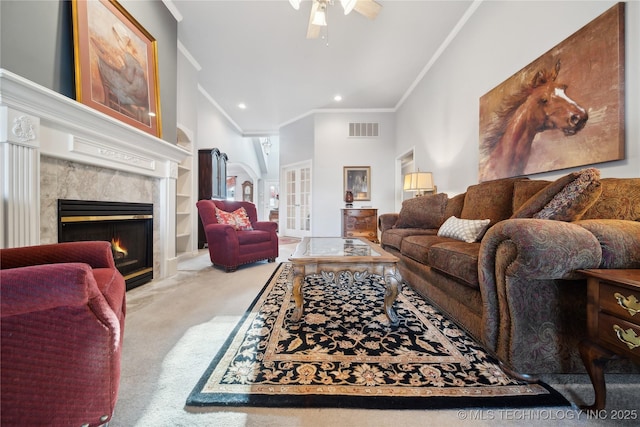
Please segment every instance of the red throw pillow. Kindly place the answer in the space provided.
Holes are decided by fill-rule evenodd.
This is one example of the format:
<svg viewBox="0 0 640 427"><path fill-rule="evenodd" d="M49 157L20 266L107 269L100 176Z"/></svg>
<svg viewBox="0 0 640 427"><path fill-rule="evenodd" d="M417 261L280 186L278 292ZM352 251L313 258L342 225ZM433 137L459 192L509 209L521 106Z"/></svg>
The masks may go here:
<svg viewBox="0 0 640 427"><path fill-rule="evenodd" d="M247 231L253 230L250 220L246 211L244 207L240 207L232 213L235 219L236 225L236 229L240 230Z"/></svg>
<svg viewBox="0 0 640 427"><path fill-rule="evenodd" d="M245 231L249 231L253 230L251 222L246 211L244 207L241 207L236 210L232 212L227 212L220 209L216 207L215 210L216 217L219 223L233 226L235 230Z"/></svg>
<svg viewBox="0 0 640 427"><path fill-rule="evenodd" d="M235 216L233 213L227 212L215 207L215 212L218 223L233 226L237 230L237 226Z"/></svg>

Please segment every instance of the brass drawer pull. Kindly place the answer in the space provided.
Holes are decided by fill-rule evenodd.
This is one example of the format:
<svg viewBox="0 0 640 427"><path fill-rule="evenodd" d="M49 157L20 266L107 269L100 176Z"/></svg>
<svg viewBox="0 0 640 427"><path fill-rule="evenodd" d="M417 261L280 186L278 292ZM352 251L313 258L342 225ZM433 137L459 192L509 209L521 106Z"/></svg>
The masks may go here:
<svg viewBox="0 0 640 427"><path fill-rule="evenodd" d="M625 297L619 293L615 293L614 296L620 306L629 312L631 316L633 316L640 311L640 303L634 295L629 295L631 296Z"/></svg>
<svg viewBox="0 0 640 427"><path fill-rule="evenodd" d="M613 328L619 340L628 346L630 350L640 347L640 337L637 336L632 328L627 329L626 331L618 325L614 324Z"/></svg>

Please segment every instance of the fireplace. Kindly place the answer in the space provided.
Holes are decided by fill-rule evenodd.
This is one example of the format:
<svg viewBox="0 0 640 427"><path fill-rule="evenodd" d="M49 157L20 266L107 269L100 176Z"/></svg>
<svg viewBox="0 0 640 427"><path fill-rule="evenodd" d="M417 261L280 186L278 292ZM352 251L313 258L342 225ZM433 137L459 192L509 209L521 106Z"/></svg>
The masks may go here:
<svg viewBox="0 0 640 427"><path fill-rule="evenodd" d="M58 199L58 242L97 240L111 242L116 267L125 278L127 291L148 282L153 279L153 204L74 200Z"/></svg>

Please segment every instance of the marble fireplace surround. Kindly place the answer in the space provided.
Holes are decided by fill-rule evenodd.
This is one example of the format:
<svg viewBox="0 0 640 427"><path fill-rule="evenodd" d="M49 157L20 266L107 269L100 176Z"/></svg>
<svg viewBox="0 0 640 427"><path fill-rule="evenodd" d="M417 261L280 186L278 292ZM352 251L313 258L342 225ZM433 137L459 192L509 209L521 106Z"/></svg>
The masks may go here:
<svg viewBox="0 0 640 427"><path fill-rule="evenodd" d="M176 207L176 183L179 163L192 154L182 148L137 129L6 70L0 68L0 190L2 194L2 204L0 208L0 248L25 246L57 242L57 199L68 199L154 203L154 279L175 275L177 265L175 239Z"/></svg>

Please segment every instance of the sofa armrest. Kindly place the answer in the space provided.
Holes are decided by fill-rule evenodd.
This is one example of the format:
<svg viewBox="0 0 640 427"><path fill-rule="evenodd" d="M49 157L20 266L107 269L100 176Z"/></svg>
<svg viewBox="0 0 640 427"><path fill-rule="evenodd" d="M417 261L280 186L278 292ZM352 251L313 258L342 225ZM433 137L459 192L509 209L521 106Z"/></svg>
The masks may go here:
<svg viewBox="0 0 640 427"><path fill-rule="evenodd" d="M378 219L378 227L381 233L388 229L392 228L396 223L399 217L399 213L387 213L379 216Z"/></svg>
<svg viewBox="0 0 640 427"><path fill-rule="evenodd" d="M58 307L87 305L89 299L99 293L91 268L87 264L79 263L66 263L64 264L48 264L0 270L0 288L2 297L0 301L0 313L2 318L33 312L43 311Z"/></svg>
<svg viewBox="0 0 640 427"><path fill-rule="evenodd" d="M0 268L4 269L46 264L67 263L85 263L94 268L116 268L110 243L105 241L79 241L77 242L71 242L23 247L3 249L0 258Z"/></svg>
<svg viewBox="0 0 640 427"><path fill-rule="evenodd" d="M210 237L213 239L228 239L237 240L237 231L232 225L226 224L215 223L213 224L209 224L204 227L205 233L208 239Z"/></svg>
<svg viewBox="0 0 640 427"><path fill-rule="evenodd" d="M8 425L41 425L61 423L67 425L102 425L110 420L118 395L122 341L122 324L99 290L92 269L86 263L63 263L4 269L0 271L0 297L2 365L2 421ZM124 279L120 284L124 289Z"/></svg>
<svg viewBox="0 0 640 427"><path fill-rule="evenodd" d="M510 260L505 270L506 275L525 277L536 279L575 279L574 270L599 267L602 254L600 244L594 235L583 228L573 223L559 221L532 219L510 219L501 222L490 228L482 239L480 253L480 266L482 279L489 279L493 274L497 262L505 263L500 258L499 246L507 242L515 246L515 258Z"/></svg>
<svg viewBox="0 0 640 427"><path fill-rule="evenodd" d="M600 244L594 235L584 228L572 223L559 221L532 219L509 219L500 222L489 229L482 240L480 249L478 271L483 303L483 340L491 348L497 348L500 328L511 324L509 320L500 318L509 316L510 309L508 292L514 292L508 289L513 283L526 284L527 288L518 289L518 294L528 294L523 300L535 301L539 296L536 283L548 283L558 279L574 279L578 277L574 270L596 268L600 265L602 254ZM513 334L518 332L501 331Z"/></svg>
<svg viewBox="0 0 640 427"><path fill-rule="evenodd" d="M252 224L253 229L276 233L278 224L274 222L270 221L257 221Z"/></svg>
<svg viewBox="0 0 640 427"><path fill-rule="evenodd" d="M618 269L636 269L640 268L640 222L627 220L605 219L592 219L588 220L575 221L576 224L586 229L596 237L600 244L602 251L602 260L599 268Z"/></svg>

